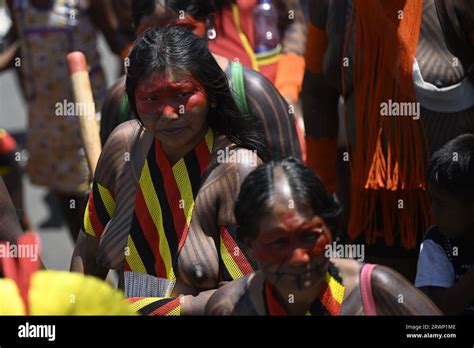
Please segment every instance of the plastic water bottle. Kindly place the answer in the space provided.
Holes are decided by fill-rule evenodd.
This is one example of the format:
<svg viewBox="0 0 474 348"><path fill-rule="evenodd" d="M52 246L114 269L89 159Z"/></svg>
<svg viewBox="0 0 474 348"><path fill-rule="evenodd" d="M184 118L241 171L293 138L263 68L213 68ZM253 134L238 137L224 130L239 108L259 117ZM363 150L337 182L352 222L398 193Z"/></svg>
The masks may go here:
<svg viewBox="0 0 474 348"><path fill-rule="evenodd" d="M280 40L277 23L278 23L278 14L276 9L271 0L258 0L258 4L253 12L254 19L255 49L255 53L261 53L269 51L277 47Z"/></svg>

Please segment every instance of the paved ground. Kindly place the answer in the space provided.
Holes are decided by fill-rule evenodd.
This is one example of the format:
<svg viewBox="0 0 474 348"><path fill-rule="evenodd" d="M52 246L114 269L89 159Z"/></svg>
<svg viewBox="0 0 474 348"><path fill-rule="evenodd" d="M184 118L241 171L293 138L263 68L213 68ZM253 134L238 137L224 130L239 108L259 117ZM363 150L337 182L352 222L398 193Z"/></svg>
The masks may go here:
<svg viewBox="0 0 474 348"><path fill-rule="evenodd" d="M34 228L39 232L42 240L43 250L43 259L47 268L56 269L68 269L73 248L73 244L65 227L62 223L61 215L57 209L51 211L50 206L44 202L49 192L44 188L32 185L27 177L24 176L26 209L29 215ZM4 73L0 73L0 126L13 134L20 143L24 141L27 122L26 117L26 110L23 104L16 81L15 73L12 70ZM118 62L116 58L112 56L102 37L99 42L99 50L101 51L103 66L106 72L108 84L111 85L114 81L117 75L118 67ZM52 220L56 226L40 227L52 215ZM47 199L51 200L52 196Z"/></svg>

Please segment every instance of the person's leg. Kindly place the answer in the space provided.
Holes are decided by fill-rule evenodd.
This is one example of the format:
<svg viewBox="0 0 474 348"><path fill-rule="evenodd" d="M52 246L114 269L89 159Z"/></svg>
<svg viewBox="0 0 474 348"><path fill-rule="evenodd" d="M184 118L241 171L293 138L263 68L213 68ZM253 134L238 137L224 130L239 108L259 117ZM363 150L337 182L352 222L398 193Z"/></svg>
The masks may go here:
<svg viewBox="0 0 474 348"><path fill-rule="evenodd" d="M14 206L23 231L31 230L31 226L28 218L25 212L24 205L23 194L22 169L19 162L19 158L16 157L19 152L17 144L13 137L3 129L0 129L0 176L2 176Z"/></svg>
<svg viewBox="0 0 474 348"><path fill-rule="evenodd" d="M80 229L82 225L84 213L87 201L87 193L77 194L71 194L56 192L59 204L67 223L70 233L71 237L75 244Z"/></svg>
<svg viewBox="0 0 474 348"><path fill-rule="evenodd" d="M14 205L23 231L31 230L31 225L28 217L24 209L23 190L22 175L21 171L16 168L11 172L3 177L3 178Z"/></svg>

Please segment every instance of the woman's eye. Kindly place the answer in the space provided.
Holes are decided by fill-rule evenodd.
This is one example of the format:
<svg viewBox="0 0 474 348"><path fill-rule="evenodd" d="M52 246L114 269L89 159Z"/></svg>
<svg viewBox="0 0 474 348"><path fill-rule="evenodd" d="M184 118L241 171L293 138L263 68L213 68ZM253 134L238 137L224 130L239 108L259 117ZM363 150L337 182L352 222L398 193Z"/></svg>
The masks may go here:
<svg viewBox="0 0 474 348"><path fill-rule="evenodd" d="M181 92L177 95L182 98L186 98L190 96L191 94L192 96L192 92Z"/></svg>
<svg viewBox="0 0 474 348"><path fill-rule="evenodd" d="M270 243L271 246L280 247L285 246L287 244L288 240L285 238L281 238L276 240L275 240Z"/></svg>
<svg viewBox="0 0 474 348"><path fill-rule="evenodd" d="M154 97L149 97L145 98L145 101L148 103L153 103L158 101L158 98Z"/></svg>
<svg viewBox="0 0 474 348"><path fill-rule="evenodd" d="M317 234L313 232L308 232L303 236L304 240L310 242L314 242L319 238L319 234Z"/></svg>

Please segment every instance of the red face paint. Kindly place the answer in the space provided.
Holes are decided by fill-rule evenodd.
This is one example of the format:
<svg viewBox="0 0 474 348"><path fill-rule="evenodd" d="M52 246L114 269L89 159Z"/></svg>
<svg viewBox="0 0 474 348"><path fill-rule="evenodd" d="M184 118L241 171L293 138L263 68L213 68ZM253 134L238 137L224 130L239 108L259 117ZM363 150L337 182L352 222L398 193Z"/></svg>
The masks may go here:
<svg viewBox="0 0 474 348"><path fill-rule="evenodd" d="M324 225L321 219L313 219L313 221L298 223L295 212L290 212L279 215L279 227L273 229L260 231L255 244L255 250L257 259L261 261L279 265L285 264L294 265L308 262L315 257L322 255L326 245L331 243L331 236L329 231Z"/></svg>
<svg viewBox="0 0 474 348"><path fill-rule="evenodd" d="M282 224L285 228L286 230L290 231L297 228L297 216L296 211L292 210L291 211L280 214L280 220Z"/></svg>
<svg viewBox="0 0 474 348"><path fill-rule="evenodd" d="M183 80L171 83L170 79L163 74L155 77L152 81L139 84L135 91L135 99L137 110L139 114L160 116L172 114L181 115L192 111L198 107L205 107L207 100L207 96L203 87L196 79L189 77Z"/></svg>
<svg viewBox="0 0 474 348"><path fill-rule="evenodd" d="M150 79L139 84L135 91L135 100L137 111L146 128L156 132L164 132L168 135L174 134L185 128L193 128L194 119L206 119L207 95L204 88L200 82L191 76L187 76L181 79L174 79L167 73L156 74Z"/></svg>

